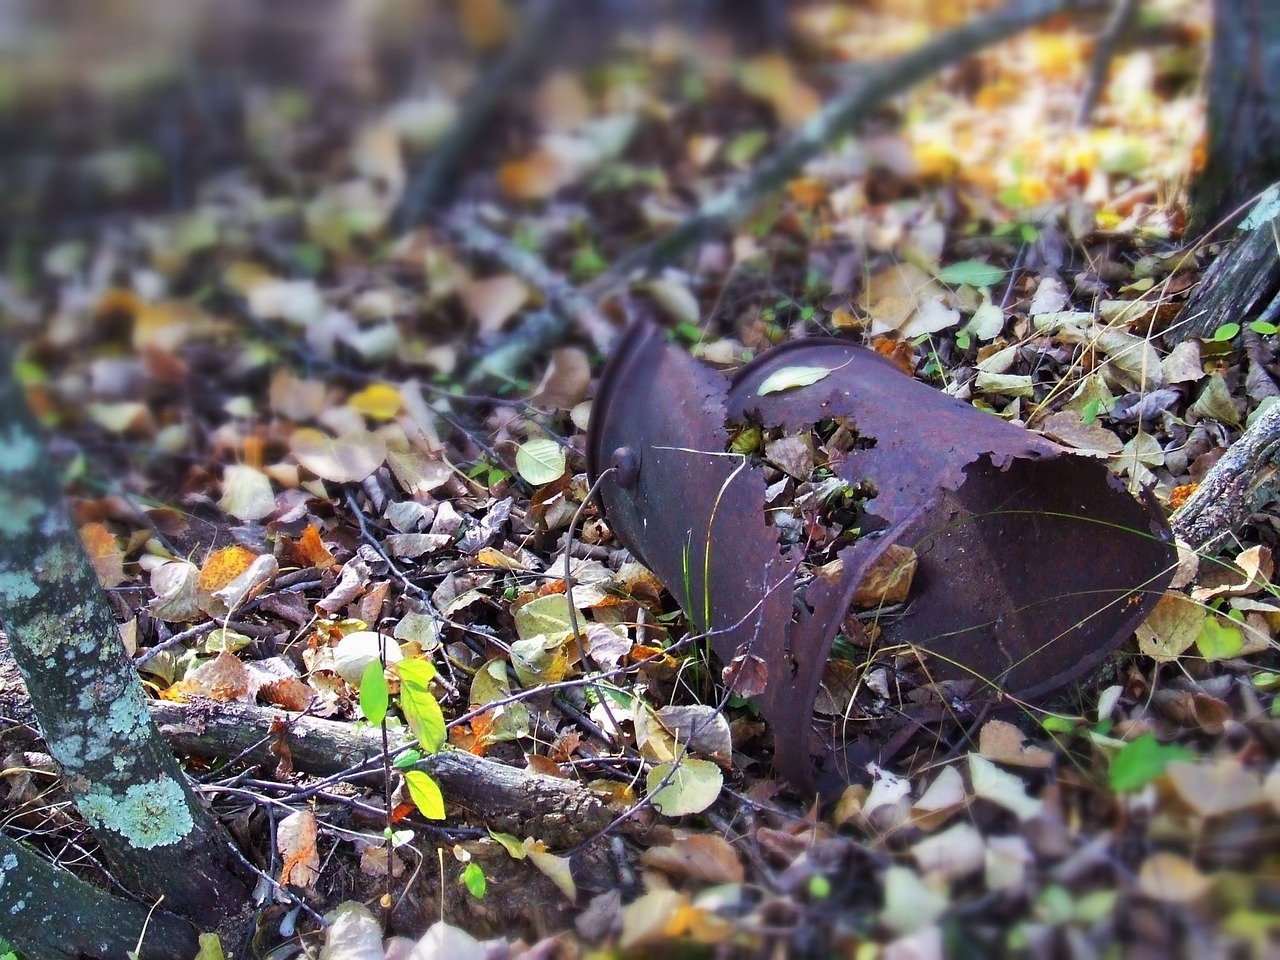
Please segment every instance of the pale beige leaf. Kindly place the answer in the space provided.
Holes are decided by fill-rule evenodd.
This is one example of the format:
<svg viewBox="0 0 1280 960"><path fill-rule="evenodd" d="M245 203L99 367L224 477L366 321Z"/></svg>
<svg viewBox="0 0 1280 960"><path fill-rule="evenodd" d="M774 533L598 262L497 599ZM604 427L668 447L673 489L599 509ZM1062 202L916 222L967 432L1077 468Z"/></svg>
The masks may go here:
<svg viewBox="0 0 1280 960"><path fill-rule="evenodd" d="M1166 904L1190 904L1202 898L1210 889L1212 881L1184 857L1174 853L1162 851L1153 854L1146 859L1139 870L1138 887L1149 898Z"/></svg>
<svg viewBox="0 0 1280 960"><path fill-rule="evenodd" d="M672 889L655 889L644 894L622 910L622 931L618 946L624 951L662 939L666 936L668 925L684 910L688 908L690 902L687 895Z"/></svg>
<svg viewBox="0 0 1280 960"><path fill-rule="evenodd" d="M335 438L313 428L302 428L293 432L289 439L289 449L303 467L325 480L337 483L359 482L369 476L387 459L386 442L381 434L362 430L347 432Z"/></svg>
<svg viewBox="0 0 1280 960"><path fill-rule="evenodd" d="M880 922L896 934L908 934L930 926L951 904L946 893L928 886L915 871L909 868L895 865L886 870L883 883L884 895L884 905L879 915Z"/></svg>
<svg viewBox="0 0 1280 960"><path fill-rule="evenodd" d="M984 724L979 735L979 752L983 757L996 762L1012 765L1036 768L1047 768L1053 765L1054 755L1050 750L1027 744L1025 734L1014 725L1004 721L993 719Z"/></svg>
<svg viewBox="0 0 1280 960"><path fill-rule="evenodd" d="M461 286L460 295L465 307L477 321L482 334L492 333L500 329L528 300L529 290L525 283L513 275L501 275L485 279L469 281Z"/></svg>
<svg viewBox="0 0 1280 960"><path fill-rule="evenodd" d="M1166 768L1165 775L1181 799L1201 817L1211 817L1246 809L1263 804L1265 800L1261 775L1255 771L1246 769L1236 756L1224 756L1219 758L1194 761L1175 761Z"/></svg>
<svg viewBox="0 0 1280 960"><path fill-rule="evenodd" d="M542 842L526 838L523 843L527 857L534 866L552 881L568 900L572 901L576 899L576 886L572 876L569 858L549 854Z"/></svg>
<svg viewBox="0 0 1280 960"><path fill-rule="evenodd" d="M197 587L200 570L195 565L183 560L171 560L151 569L150 582L154 597L147 605L148 612L156 618L171 622L184 622L197 619L201 613L197 598Z"/></svg>
<svg viewBox="0 0 1280 960"><path fill-rule="evenodd" d="M1025 820L1039 813L1043 806L1042 801L1027 795L1025 783L1018 777L997 767L990 761L975 753L969 753L970 777L974 795L1003 807L1021 820Z"/></svg>
<svg viewBox="0 0 1280 960"><path fill-rule="evenodd" d="M979 872L984 868L986 849L983 837L970 823L960 822L946 830L918 842L910 848L911 855L922 874L949 880L956 880Z"/></svg>
<svg viewBox="0 0 1280 960"><path fill-rule="evenodd" d="M270 481L262 472L247 465L233 464L224 468L222 482L222 495L218 503L222 510L242 521L249 521L261 519L275 512L276 505Z"/></svg>

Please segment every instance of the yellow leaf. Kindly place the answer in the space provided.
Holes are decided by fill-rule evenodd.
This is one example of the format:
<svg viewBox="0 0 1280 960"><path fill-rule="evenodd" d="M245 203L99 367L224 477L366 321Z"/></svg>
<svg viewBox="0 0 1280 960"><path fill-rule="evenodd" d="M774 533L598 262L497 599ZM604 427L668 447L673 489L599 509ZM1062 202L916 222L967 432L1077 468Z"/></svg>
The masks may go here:
<svg viewBox="0 0 1280 960"><path fill-rule="evenodd" d="M387 421L394 419L404 404L398 388L386 383L373 383L349 398L347 402L349 406L374 420Z"/></svg>
<svg viewBox="0 0 1280 960"><path fill-rule="evenodd" d="M1174 661L1192 646L1201 632L1207 613L1205 608L1183 595L1170 593L1163 595L1147 619L1136 630L1140 650L1144 655L1160 662Z"/></svg>
<svg viewBox="0 0 1280 960"><path fill-rule="evenodd" d="M536 200L548 198L572 180L570 168L563 159L549 151L538 150L522 158L503 162L498 171L498 182L501 189L506 195L515 200Z"/></svg>

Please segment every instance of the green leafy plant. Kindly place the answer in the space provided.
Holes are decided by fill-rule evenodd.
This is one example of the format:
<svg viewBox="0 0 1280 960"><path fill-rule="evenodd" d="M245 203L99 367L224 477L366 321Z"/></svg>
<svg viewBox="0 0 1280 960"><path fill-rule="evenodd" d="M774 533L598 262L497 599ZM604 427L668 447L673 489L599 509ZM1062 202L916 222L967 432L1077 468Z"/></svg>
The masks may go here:
<svg viewBox="0 0 1280 960"><path fill-rule="evenodd" d="M400 678L399 706L409 727L422 749L422 753L414 752L414 765L423 755L438 753L448 736L441 708L429 685L437 670L428 660L417 659L401 661L394 667ZM360 709L369 722L384 725L390 705L390 694L382 663L374 660L364 671L360 692ZM430 819L445 819L443 796L438 785L425 771L414 769L401 758L395 766L404 771L405 782L411 798L422 814Z"/></svg>

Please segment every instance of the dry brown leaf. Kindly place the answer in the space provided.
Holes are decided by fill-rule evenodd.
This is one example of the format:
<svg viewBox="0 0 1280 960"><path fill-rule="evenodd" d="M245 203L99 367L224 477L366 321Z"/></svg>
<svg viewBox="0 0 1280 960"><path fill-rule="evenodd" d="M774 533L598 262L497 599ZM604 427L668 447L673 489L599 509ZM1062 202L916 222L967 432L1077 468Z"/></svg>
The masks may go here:
<svg viewBox="0 0 1280 960"><path fill-rule="evenodd" d="M103 523L94 521L79 528L80 537L98 580L102 587L109 589L118 585L126 579L124 568L124 555L116 538Z"/></svg>
<svg viewBox="0 0 1280 960"><path fill-rule="evenodd" d="M1146 621L1138 627L1136 632L1140 651L1145 655L1162 663L1175 660L1191 647L1200 633L1207 613L1204 607L1181 594L1168 593L1163 595Z"/></svg>
<svg viewBox="0 0 1280 960"><path fill-rule="evenodd" d="M553 351L549 367L529 401L532 406L570 410L585 398L592 382L589 360L585 351L577 347L564 347Z"/></svg>
<svg viewBox="0 0 1280 960"><path fill-rule="evenodd" d="M293 812L281 820L277 827L277 848L283 860L279 882L283 885L291 884L306 889L312 888L319 876L320 859L316 845L317 835L317 822L314 813L308 810Z"/></svg>
<svg viewBox="0 0 1280 960"><path fill-rule="evenodd" d="M1026 736L1015 726L1007 722L993 719L984 724L979 735L979 753L988 759L1005 764L1036 768L1047 768L1053 766L1054 756L1052 751L1026 743Z"/></svg>
<svg viewBox="0 0 1280 960"><path fill-rule="evenodd" d="M1245 550L1236 558L1235 563L1243 575L1243 579L1231 578L1235 581L1192 590L1192 596L1196 601L1205 602L1221 596L1237 597L1255 594L1267 588L1274 573L1274 561L1270 549L1264 545L1259 544Z"/></svg>
<svg viewBox="0 0 1280 960"><path fill-rule="evenodd" d="M486 334L496 332L529 300L529 290L526 284L516 276L507 274L480 280L472 280L463 284L460 290L460 296L469 313L476 319L481 333Z"/></svg>
<svg viewBox="0 0 1280 960"><path fill-rule="evenodd" d="M220 702L250 702L254 699L252 691L253 685L248 669L234 654L224 651L216 657L200 665L183 679L165 691L166 697L172 699L195 697L204 697Z"/></svg>
<svg viewBox="0 0 1280 960"><path fill-rule="evenodd" d="M897 544L891 544L878 556L857 587L852 602L856 608L869 609L905 602L909 596L912 583L918 564L918 557L913 549Z"/></svg>
<svg viewBox="0 0 1280 960"><path fill-rule="evenodd" d="M1040 424L1040 430L1047 436L1086 455L1118 455L1123 451L1124 443L1117 435L1096 422L1086 424L1077 412L1064 410L1054 413Z"/></svg>
<svg viewBox="0 0 1280 960"><path fill-rule="evenodd" d="M680 834L676 842L670 845L650 847L639 856L641 864L675 877L690 878L717 884L744 882L745 870L740 857L734 847L718 834Z"/></svg>

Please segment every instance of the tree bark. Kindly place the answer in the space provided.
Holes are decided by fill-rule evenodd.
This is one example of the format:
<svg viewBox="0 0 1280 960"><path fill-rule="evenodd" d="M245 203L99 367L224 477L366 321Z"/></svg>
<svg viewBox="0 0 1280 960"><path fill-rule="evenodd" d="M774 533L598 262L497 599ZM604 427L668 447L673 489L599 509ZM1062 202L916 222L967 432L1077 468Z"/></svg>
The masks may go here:
<svg viewBox="0 0 1280 960"><path fill-rule="evenodd" d="M1191 233L1201 235L1232 213L1268 184L1280 178L1280 4L1272 0L1215 0L1212 49L1208 78L1208 146L1205 166L1192 188Z"/></svg>
<svg viewBox="0 0 1280 960"><path fill-rule="evenodd" d="M135 949L143 960L189 960L199 950L196 930L189 923L161 910L151 911L139 904L119 899L51 864L24 845L0 833L0 913L4 918L0 931L28 960L119 960Z"/></svg>
<svg viewBox="0 0 1280 960"><path fill-rule="evenodd" d="M191 789L173 754L152 724L139 679L125 651L114 616L74 526L53 467L44 452L40 432L12 373L11 353L0 342L0 614L15 661L25 681L49 751L61 767L65 787L93 831L121 883L154 899L163 895L170 909L201 924L212 924L241 907L248 894L230 864L229 836Z"/></svg>

